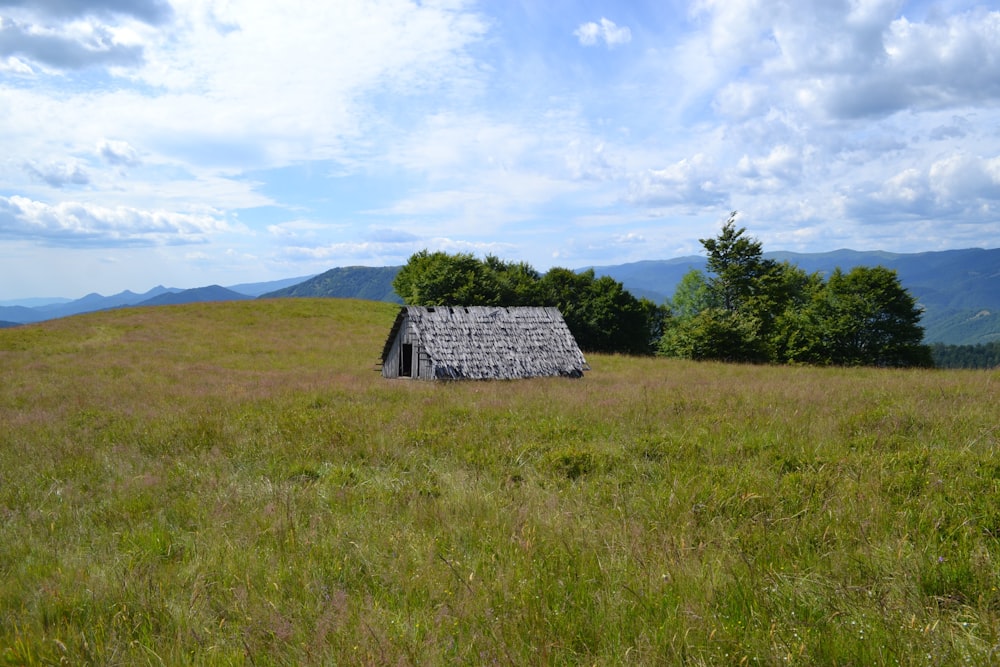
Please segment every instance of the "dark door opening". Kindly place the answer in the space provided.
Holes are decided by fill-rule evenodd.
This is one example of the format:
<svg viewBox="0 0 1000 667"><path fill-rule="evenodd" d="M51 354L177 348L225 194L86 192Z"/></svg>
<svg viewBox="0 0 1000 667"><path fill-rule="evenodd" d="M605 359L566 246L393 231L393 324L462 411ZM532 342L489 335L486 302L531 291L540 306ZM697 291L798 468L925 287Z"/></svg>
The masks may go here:
<svg viewBox="0 0 1000 667"><path fill-rule="evenodd" d="M400 363L400 376L405 377L412 377L412 364L413 348L412 344L402 344L401 348Z"/></svg>

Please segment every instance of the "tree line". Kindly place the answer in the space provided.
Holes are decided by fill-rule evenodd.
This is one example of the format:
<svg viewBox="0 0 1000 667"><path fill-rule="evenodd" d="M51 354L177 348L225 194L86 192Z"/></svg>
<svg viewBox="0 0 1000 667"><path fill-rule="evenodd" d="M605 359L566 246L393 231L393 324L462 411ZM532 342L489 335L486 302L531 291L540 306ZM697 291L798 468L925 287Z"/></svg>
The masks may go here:
<svg viewBox="0 0 1000 667"><path fill-rule="evenodd" d="M934 363L937 368L962 369L987 369L1000 368L1000 341L971 345L948 345L941 343L936 343L931 346L931 352Z"/></svg>
<svg viewBox="0 0 1000 667"><path fill-rule="evenodd" d="M809 274L795 265L764 258L761 242L747 236L745 228L737 228L733 212L718 237L700 240L707 252L707 274L694 269L683 277L667 307L668 313L657 351L664 356L746 362L795 363L822 365L901 367L933 365L930 348L923 344L924 331L920 325L921 311L915 300L901 284L895 271L882 267L856 267L845 273L838 268L826 280L818 273Z"/></svg>
<svg viewBox="0 0 1000 667"><path fill-rule="evenodd" d="M581 348L585 351L657 355L695 359L764 363L900 367L933 365L930 347L923 344L921 313L914 298L902 287L895 272L883 267L857 267L845 273L838 268L826 280L819 273L809 274L794 265L764 258L761 243L736 226L733 212L717 237L700 240L707 253L707 272L692 270L679 282L673 297L662 306L630 294L621 283L607 276L596 277L593 269L581 272L556 267L543 274L524 262L507 262L488 254L482 261L470 254L421 251L411 256L392 284L406 304L428 306L557 306Z"/></svg>
<svg viewBox="0 0 1000 667"><path fill-rule="evenodd" d="M483 261L467 253L452 254L423 250L411 256L393 281L393 288L406 304L421 306L552 306L558 308L580 347L585 351L633 354L653 354L659 335L658 329L663 318L663 310L648 299L637 299L618 282L608 276L596 277L593 270L577 272L564 268L553 268L542 274L526 263L504 261L489 254Z"/></svg>

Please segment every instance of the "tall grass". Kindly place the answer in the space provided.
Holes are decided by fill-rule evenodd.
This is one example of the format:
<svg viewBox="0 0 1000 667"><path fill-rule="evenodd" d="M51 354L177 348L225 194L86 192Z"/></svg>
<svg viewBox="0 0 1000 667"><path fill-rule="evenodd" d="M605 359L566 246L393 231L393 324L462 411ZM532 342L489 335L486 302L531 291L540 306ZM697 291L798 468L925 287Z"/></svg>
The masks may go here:
<svg viewBox="0 0 1000 667"><path fill-rule="evenodd" d="M383 380L373 368L396 310L392 305L334 300L278 300L111 311L0 331L0 664L200 665L395 664L990 664L1000 660L1000 412L998 372L757 367L606 356L589 357L592 370L585 379L446 384Z"/></svg>

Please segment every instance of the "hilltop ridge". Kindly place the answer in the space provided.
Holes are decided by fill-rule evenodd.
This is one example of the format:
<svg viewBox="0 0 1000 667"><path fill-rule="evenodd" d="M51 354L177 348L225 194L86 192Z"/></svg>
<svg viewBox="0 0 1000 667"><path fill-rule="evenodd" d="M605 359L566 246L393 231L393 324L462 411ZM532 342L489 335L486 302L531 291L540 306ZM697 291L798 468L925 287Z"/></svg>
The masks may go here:
<svg viewBox="0 0 1000 667"><path fill-rule="evenodd" d="M848 270L856 266L882 266L897 271L901 282L925 310L923 321L926 342L959 345L980 344L1000 340L1000 249L971 248L910 254L842 249L823 253L767 252L765 257L794 264L810 273L827 274L837 268ZM217 285L186 290L158 286L142 294L127 291L108 297L93 293L75 301L60 301L38 306L23 304L0 306L0 320L16 325L35 322L101 309L208 301L224 301L254 298L321 297L353 298L394 303L402 302L391 285L401 266L351 266L333 268L320 274L260 283L246 283L225 287ZM678 282L690 270L705 270L705 257L685 256L663 260L649 260L615 265L582 267L615 279L636 296L662 303L672 295Z"/></svg>

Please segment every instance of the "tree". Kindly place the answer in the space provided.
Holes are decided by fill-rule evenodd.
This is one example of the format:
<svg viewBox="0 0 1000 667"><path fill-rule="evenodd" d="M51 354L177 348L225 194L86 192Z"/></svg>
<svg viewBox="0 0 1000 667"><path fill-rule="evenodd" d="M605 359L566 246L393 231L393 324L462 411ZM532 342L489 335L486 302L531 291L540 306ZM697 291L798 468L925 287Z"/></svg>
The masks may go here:
<svg viewBox="0 0 1000 667"><path fill-rule="evenodd" d="M658 346L658 352L662 355L698 360L715 360L733 362L757 362L766 361L766 347L756 332L759 326L757 322L740 314L712 306L689 317L680 318L665 329Z"/></svg>
<svg viewBox="0 0 1000 667"><path fill-rule="evenodd" d="M674 296L667 300L666 306L673 317L680 318L691 317L711 307L717 306L703 272L693 268L683 276L675 288Z"/></svg>
<svg viewBox="0 0 1000 667"><path fill-rule="evenodd" d="M654 337L659 331L658 318L662 319L664 313L648 300L639 300L625 290L622 284L607 276L596 278L592 268L579 273L563 268L553 268L542 277L540 283L542 304L558 307L581 349L597 352L618 352L630 354L649 354L653 352Z"/></svg>
<svg viewBox="0 0 1000 667"><path fill-rule="evenodd" d="M470 254L462 253L452 255L442 252L429 253L426 249L412 255L393 281L393 287L405 303L412 305L430 306L469 305L498 305L499 292L495 276L488 271L485 265Z"/></svg>
<svg viewBox="0 0 1000 667"><path fill-rule="evenodd" d="M658 349L660 354L697 359L715 359L733 361L761 362L770 360L768 338L773 320L784 306L786 285L794 283L792 268L764 259L760 241L746 237L744 228L736 228L734 211L716 238L700 239L707 252L707 277L699 271L691 271L683 277L669 305L671 318L666 325Z"/></svg>
<svg viewBox="0 0 1000 667"><path fill-rule="evenodd" d="M733 211L717 238L699 239L708 254L706 267L711 275L707 282L708 287L721 307L730 312L738 312L761 286L759 282L762 275L771 269L773 262L763 259L762 244L758 241L745 236L745 228L735 228L736 211Z"/></svg>
<svg viewBox="0 0 1000 667"><path fill-rule="evenodd" d="M499 294L499 303L511 306L523 306L534 305L539 302L539 283L541 276L535 269L525 262L506 262L492 255L487 255L484 262L487 271L493 274Z"/></svg>
<svg viewBox="0 0 1000 667"><path fill-rule="evenodd" d="M708 277L693 271L683 278L669 304L671 317L667 320L657 351L665 356L759 362L763 361L820 364L892 366L932 366L930 349L922 344L923 330L919 323L921 313L912 296L901 286L895 273L883 267L858 267L845 274L838 268L825 283L818 274L809 275L796 266L763 258L761 242L746 237L744 228L736 228L733 212L716 238L701 240L707 252Z"/></svg>
<svg viewBox="0 0 1000 667"><path fill-rule="evenodd" d="M837 268L827 281L822 297L817 303L820 309L820 318L825 334L825 345L830 352L831 363L841 365L864 365L902 367L909 366L932 366L930 348L922 344L923 330L919 323L922 314L914 299L901 285L895 271L880 267L856 267L846 274Z"/></svg>
<svg viewBox="0 0 1000 667"><path fill-rule="evenodd" d="M618 282L607 276L597 278L593 269L579 273L563 268L555 268L542 275L526 263L506 262L489 254L482 262L470 254L450 254L423 250L413 255L396 276L393 287L406 304L428 306L473 306L477 305L516 306L534 305L558 307L581 348L588 351L651 354L661 331L664 311L648 300L638 300Z"/></svg>

